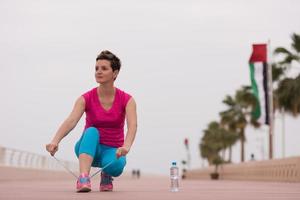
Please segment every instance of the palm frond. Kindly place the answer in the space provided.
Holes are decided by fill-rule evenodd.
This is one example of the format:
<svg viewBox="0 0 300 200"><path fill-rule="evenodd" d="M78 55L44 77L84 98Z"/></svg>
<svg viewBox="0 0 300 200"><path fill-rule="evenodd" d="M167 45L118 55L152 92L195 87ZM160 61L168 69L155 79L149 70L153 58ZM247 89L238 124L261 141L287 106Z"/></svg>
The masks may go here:
<svg viewBox="0 0 300 200"><path fill-rule="evenodd" d="M283 60L278 63L281 65L285 65L286 64L290 65L292 62L293 61L298 59L299 58L295 56L291 54L292 55L287 55Z"/></svg>
<svg viewBox="0 0 300 200"><path fill-rule="evenodd" d="M292 53L285 48L283 47L279 47L275 49L274 52L275 56L277 54L281 54L292 55Z"/></svg>
<svg viewBox="0 0 300 200"><path fill-rule="evenodd" d="M232 97L228 95L227 95L223 101L222 101L225 105L230 106L236 105L235 104L235 103Z"/></svg>
<svg viewBox="0 0 300 200"><path fill-rule="evenodd" d="M277 63L273 63L272 66L272 78L273 82L278 81L285 73L286 68L285 65L278 65Z"/></svg>
<svg viewBox="0 0 300 200"><path fill-rule="evenodd" d="M298 53L300 53L300 35L299 35L295 33L291 36L293 42L292 43L292 48Z"/></svg>

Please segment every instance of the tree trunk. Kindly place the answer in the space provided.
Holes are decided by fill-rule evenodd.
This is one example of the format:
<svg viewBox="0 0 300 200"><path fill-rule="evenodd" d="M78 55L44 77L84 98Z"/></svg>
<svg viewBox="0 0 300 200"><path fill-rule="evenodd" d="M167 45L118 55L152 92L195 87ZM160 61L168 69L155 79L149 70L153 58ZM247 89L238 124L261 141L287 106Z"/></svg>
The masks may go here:
<svg viewBox="0 0 300 200"><path fill-rule="evenodd" d="M228 159L229 163L231 163L232 159L232 146L229 146L229 161Z"/></svg>
<svg viewBox="0 0 300 200"><path fill-rule="evenodd" d="M225 153L226 149L224 148L222 151L222 160L225 161Z"/></svg>
<svg viewBox="0 0 300 200"><path fill-rule="evenodd" d="M244 162L244 158L245 150L244 151L245 139L244 128L241 128L241 162Z"/></svg>

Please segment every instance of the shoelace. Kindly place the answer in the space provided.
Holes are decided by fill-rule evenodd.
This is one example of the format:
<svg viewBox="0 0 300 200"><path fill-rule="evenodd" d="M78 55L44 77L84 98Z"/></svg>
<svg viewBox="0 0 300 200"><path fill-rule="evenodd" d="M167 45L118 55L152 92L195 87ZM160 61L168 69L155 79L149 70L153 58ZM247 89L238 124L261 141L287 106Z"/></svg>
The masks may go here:
<svg viewBox="0 0 300 200"><path fill-rule="evenodd" d="M90 178L88 177L79 177L78 181L81 183L86 183L90 182Z"/></svg>
<svg viewBox="0 0 300 200"><path fill-rule="evenodd" d="M59 164L71 174L78 180L79 178L79 176L78 176L73 172L58 159L54 156L52 156ZM114 160L112 161L103 167L101 168L97 171L91 176L89 177L91 178L95 176L97 174L102 171L107 167L109 166L117 160Z"/></svg>

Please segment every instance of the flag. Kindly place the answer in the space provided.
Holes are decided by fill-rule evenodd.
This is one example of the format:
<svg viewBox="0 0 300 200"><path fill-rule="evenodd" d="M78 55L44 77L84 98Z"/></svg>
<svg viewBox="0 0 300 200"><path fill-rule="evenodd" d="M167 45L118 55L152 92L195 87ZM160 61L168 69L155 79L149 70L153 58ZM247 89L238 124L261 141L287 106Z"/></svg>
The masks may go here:
<svg viewBox="0 0 300 200"><path fill-rule="evenodd" d="M250 74L252 89L254 94L257 99L258 103L252 114L254 118L258 120L261 124L269 124L269 102L268 94L267 63L267 45L265 44L255 44L253 45L253 49L249 62L250 70Z"/></svg>
<svg viewBox="0 0 300 200"><path fill-rule="evenodd" d="M185 138L184 140L184 144L187 150L188 148L189 150L189 143L188 138Z"/></svg>

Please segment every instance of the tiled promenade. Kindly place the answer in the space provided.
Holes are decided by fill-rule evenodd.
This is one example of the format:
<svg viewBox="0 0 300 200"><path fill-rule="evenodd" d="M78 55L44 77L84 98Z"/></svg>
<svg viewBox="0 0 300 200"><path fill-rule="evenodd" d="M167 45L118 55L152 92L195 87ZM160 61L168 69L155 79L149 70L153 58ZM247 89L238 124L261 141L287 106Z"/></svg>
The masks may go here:
<svg viewBox="0 0 300 200"><path fill-rule="evenodd" d="M168 177L143 177L138 180L125 175L115 179L114 184L115 189L114 192L103 193L98 191L99 177L92 179L92 187L93 191L89 193L74 193L75 183L74 178L68 174L51 172L47 171L43 172L30 170L27 171L9 168L0 167L0 200L10 200L14 199L19 200L54 200L81 199L88 200L92 199L103 200L146 200L150 199L159 200L187 200L191 199L196 200L250 200L254 199L265 200L279 200L300 199L300 183L265 182L235 181L185 180L180 182L180 190L177 194L169 192L169 181Z"/></svg>

